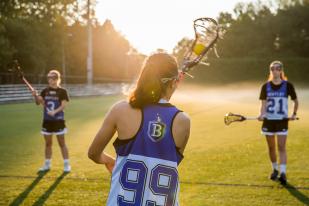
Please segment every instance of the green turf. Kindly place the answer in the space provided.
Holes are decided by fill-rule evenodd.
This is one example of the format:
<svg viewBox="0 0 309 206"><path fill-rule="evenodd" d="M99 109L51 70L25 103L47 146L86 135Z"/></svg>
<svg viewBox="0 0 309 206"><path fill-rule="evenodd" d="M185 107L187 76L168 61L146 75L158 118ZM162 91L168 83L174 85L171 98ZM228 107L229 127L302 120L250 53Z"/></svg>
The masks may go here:
<svg viewBox="0 0 309 206"><path fill-rule="evenodd" d="M302 120L291 122L287 145L288 157L288 175L290 186L285 188L267 179L270 169L265 139L260 134L260 123L253 121L233 124L227 127L223 123L223 115L229 111L241 113L247 115L257 115L259 108L259 102L257 97L259 92L259 86L255 85L237 87L232 85L228 87L212 88L197 86L184 86L179 89L171 101L177 105L191 116L192 121L192 133L185 154L185 158L179 167L181 184L180 203L185 206L228 205L309 205L309 119L304 118L309 116L309 90L303 89L298 90L300 105L299 115ZM67 126L69 130L67 141L71 158L72 172L66 176L62 174L62 159L56 140L53 146L53 166L51 171L44 175L37 175L36 172L43 162L43 148L44 142L39 132L41 121L41 110L33 104L28 103L18 104L0 105L0 205L105 205L109 189L110 177L103 166L94 164L87 157L88 147L100 125L108 108L124 96L107 96L103 97L83 98L73 99L66 110ZM114 154L111 144L109 144L107 151Z"/></svg>

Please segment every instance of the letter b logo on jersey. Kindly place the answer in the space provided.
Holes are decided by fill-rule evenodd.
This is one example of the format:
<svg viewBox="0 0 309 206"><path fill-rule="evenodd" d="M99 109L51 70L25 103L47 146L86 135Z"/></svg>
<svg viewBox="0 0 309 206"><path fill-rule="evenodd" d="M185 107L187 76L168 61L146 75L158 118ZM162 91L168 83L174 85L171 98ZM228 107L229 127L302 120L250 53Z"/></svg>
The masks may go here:
<svg viewBox="0 0 309 206"><path fill-rule="evenodd" d="M157 121L150 121L148 125L148 135L152 141L157 142L161 140L164 137L165 133L166 126L162 121L161 123L161 118L160 120L159 116Z"/></svg>

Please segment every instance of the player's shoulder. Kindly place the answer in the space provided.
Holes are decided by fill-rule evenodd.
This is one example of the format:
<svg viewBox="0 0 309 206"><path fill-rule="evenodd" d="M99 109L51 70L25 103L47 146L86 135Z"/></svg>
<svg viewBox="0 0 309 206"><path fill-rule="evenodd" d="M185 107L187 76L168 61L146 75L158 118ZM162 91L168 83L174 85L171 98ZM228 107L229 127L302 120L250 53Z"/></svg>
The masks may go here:
<svg viewBox="0 0 309 206"><path fill-rule="evenodd" d="M46 87L41 90L41 95L44 95L48 93L49 91L49 87Z"/></svg>
<svg viewBox="0 0 309 206"><path fill-rule="evenodd" d="M67 89L62 87L58 87L57 90L63 92L67 92Z"/></svg>
<svg viewBox="0 0 309 206"><path fill-rule="evenodd" d="M40 89L39 96L44 98L44 97L46 93L46 88L43 88L41 91Z"/></svg>
<svg viewBox="0 0 309 206"><path fill-rule="evenodd" d="M291 87L295 88L294 87L293 83L289 82L291 81L286 81L288 86Z"/></svg>
<svg viewBox="0 0 309 206"><path fill-rule="evenodd" d="M269 84L271 84L271 81L267 81L263 83L262 86L263 87L265 87Z"/></svg>
<svg viewBox="0 0 309 206"><path fill-rule="evenodd" d="M186 113L182 111L178 113L175 118L175 122L177 122L177 124L184 125L185 125L189 126L191 121L190 118L190 116Z"/></svg>
<svg viewBox="0 0 309 206"><path fill-rule="evenodd" d="M42 92L45 91L49 91L51 89L48 87L44 87L46 88L43 88Z"/></svg>
<svg viewBox="0 0 309 206"><path fill-rule="evenodd" d="M111 110L114 113L124 114L126 111L131 110L133 109L129 103L129 102L125 100L121 100L117 102L112 105Z"/></svg>
<svg viewBox="0 0 309 206"><path fill-rule="evenodd" d="M261 87L261 90L266 90L267 84L270 82L268 81L266 82L265 82L261 85L260 89Z"/></svg>

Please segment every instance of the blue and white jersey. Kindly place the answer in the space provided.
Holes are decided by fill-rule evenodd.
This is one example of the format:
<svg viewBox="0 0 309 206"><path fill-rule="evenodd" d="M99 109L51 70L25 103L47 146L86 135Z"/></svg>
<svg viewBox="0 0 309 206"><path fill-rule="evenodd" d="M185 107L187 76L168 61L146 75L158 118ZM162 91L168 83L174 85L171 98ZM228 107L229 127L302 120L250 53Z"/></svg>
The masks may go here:
<svg viewBox="0 0 309 206"><path fill-rule="evenodd" d="M121 140L117 139L114 144L117 155L116 163L112 174L111 187L107 204L109 206L178 206L179 180L177 167L183 157L177 150L172 134L172 126L174 118L180 110L170 104L158 104L146 106L142 111L142 120L141 125L137 133L133 138L126 140Z"/></svg>
<svg viewBox="0 0 309 206"><path fill-rule="evenodd" d="M280 88L278 90L274 90L272 87L270 82L267 83L266 88L266 97L267 95L266 102L267 100L266 109L266 118L270 120L280 120L284 119L288 117L288 100L287 85L287 81L283 81Z"/></svg>

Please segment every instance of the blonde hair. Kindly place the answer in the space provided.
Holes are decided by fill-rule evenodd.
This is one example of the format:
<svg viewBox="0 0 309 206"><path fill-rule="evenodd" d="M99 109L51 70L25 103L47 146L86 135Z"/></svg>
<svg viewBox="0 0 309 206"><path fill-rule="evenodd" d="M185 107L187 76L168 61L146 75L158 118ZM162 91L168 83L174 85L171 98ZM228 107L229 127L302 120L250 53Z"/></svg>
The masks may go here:
<svg viewBox="0 0 309 206"><path fill-rule="evenodd" d="M273 76L271 72L271 68L276 65L279 65L281 69L280 77L282 80L286 80L288 79L283 70L283 63L280 61L276 60L272 62L271 62L269 66L269 70L270 70L269 74L268 81L272 81L273 80Z"/></svg>
<svg viewBox="0 0 309 206"><path fill-rule="evenodd" d="M54 69L52 70L51 70L47 73L49 74L53 74L57 76L57 86L60 86L61 80L61 75L59 71Z"/></svg>

